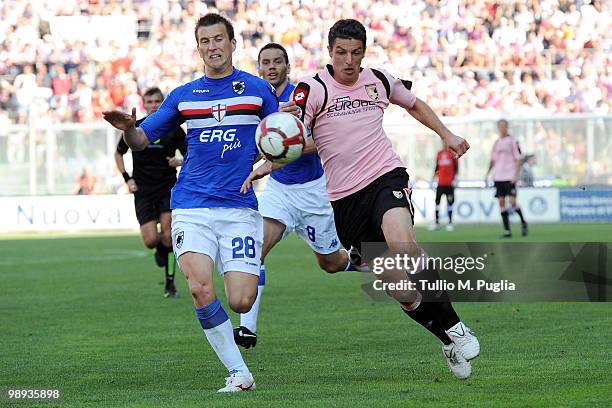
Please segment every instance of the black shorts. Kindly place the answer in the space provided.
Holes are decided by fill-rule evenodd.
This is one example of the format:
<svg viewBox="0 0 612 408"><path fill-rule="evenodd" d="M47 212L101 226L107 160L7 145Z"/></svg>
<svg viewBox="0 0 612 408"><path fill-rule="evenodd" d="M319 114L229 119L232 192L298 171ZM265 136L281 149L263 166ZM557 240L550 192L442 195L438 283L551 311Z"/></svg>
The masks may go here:
<svg viewBox="0 0 612 408"><path fill-rule="evenodd" d="M440 204L442 195L445 195L447 200L448 205L452 205L454 201L454 187L452 186L437 186L436 191L435 205L439 205Z"/></svg>
<svg viewBox="0 0 612 408"><path fill-rule="evenodd" d="M516 197L517 193L516 186L514 182L508 181L495 181L494 184L496 191L495 197L500 197L511 196Z"/></svg>
<svg viewBox="0 0 612 408"><path fill-rule="evenodd" d="M411 196L411 190L409 186L409 176L405 168L397 168L376 179L366 187L344 198L331 202L334 213L335 224L339 239L345 248L356 247L361 253L361 242L386 242L381 226L383 217L388 210L398 207L408 207L414 224L414 209L410 200Z"/></svg>
<svg viewBox="0 0 612 408"><path fill-rule="evenodd" d="M155 221L159 220L160 214L164 212L171 212L170 203L170 191L161 191L163 192L139 193L135 193L134 196L135 210L138 222L142 225L152 221Z"/></svg>

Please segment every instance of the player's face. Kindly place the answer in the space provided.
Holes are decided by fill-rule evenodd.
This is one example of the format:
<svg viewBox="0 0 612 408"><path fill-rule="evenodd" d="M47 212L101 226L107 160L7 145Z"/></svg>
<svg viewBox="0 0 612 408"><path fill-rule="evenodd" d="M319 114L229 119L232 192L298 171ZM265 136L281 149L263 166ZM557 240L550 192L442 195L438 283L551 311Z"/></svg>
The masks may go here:
<svg viewBox="0 0 612 408"><path fill-rule="evenodd" d="M259 75L276 88L279 88L287 82L290 68L290 65L286 63L283 52L278 49L270 48L261 52L259 63Z"/></svg>
<svg viewBox="0 0 612 408"><path fill-rule="evenodd" d="M502 136L506 136L508 133L508 122L504 121L506 120L502 120L497 123L498 130L500 135Z"/></svg>
<svg viewBox="0 0 612 408"><path fill-rule="evenodd" d="M149 115L157 111L158 109L161 105L163 101L163 98L158 94L154 94L152 95L146 96L143 98L144 102L144 107L146 111Z"/></svg>
<svg viewBox="0 0 612 408"><path fill-rule="evenodd" d="M350 86L357 82L359 75L361 64L365 51L363 43L359 40L355 39L340 39L336 39L332 47L328 47L334 71L334 79L344 85Z"/></svg>
<svg viewBox="0 0 612 408"><path fill-rule="evenodd" d="M236 43L235 39L230 40L226 28L221 22L215 25L199 27L197 31L198 45L198 51L200 56L204 62L206 70L206 75L210 77L221 77L231 73L232 65L232 54L236 47Z"/></svg>

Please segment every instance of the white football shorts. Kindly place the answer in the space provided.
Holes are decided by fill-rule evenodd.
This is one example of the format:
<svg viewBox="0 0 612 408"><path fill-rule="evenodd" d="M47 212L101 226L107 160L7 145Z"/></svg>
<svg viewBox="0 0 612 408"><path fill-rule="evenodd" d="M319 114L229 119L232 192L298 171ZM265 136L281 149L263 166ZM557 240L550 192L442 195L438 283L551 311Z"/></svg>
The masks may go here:
<svg viewBox="0 0 612 408"><path fill-rule="evenodd" d="M260 212L263 217L277 220L286 226L283 238L293 231L310 246L313 251L323 255L333 253L339 249L340 245L335 226L333 211L325 189L325 177L323 176L315 180L301 184L285 185L269 177L264 191L258 199Z"/></svg>
<svg viewBox="0 0 612 408"><path fill-rule="evenodd" d="M192 252L206 254L215 262L218 272L222 275L226 272L235 271L248 273L259 276L260 262L263 239L263 218L257 211L246 208L197 208L195 209L176 209L172 211L172 235L173 249L177 259L185 252Z"/></svg>

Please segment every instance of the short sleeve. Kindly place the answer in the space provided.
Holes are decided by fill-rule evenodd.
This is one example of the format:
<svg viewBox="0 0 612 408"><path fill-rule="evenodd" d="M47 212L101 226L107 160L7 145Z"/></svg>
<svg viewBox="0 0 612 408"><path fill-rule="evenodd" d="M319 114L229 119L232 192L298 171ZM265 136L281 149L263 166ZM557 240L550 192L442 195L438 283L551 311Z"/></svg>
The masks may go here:
<svg viewBox="0 0 612 408"><path fill-rule="evenodd" d="M306 81L301 81L296 85L291 98L299 109L299 118L307 128L312 130L313 120L320 107L316 103L317 98L312 94L313 92L312 86Z"/></svg>
<svg viewBox="0 0 612 408"><path fill-rule="evenodd" d="M400 106L406 109L411 109L416 102L416 97L412 92L412 82L410 81L396 78L387 72L379 69L377 70L373 70L375 74L383 83L383 85L388 93L388 98L389 102Z"/></svg>
<svg viewBox="0 0 612 408"><path fill-rule="evenodd" d="M151 143L156 143L165 135L172 131L185 121L178 110L178 103L182 87L180 87L173 90L163 102L162 104L156 112L148 116L140 125L146 136Z"/></svg>

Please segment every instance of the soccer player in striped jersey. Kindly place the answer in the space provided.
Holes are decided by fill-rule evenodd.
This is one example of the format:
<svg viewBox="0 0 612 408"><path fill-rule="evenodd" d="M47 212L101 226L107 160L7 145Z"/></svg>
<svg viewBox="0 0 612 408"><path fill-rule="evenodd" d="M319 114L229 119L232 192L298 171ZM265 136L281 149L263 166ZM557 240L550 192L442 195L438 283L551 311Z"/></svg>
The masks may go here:
<svg viewBox="0 0 612 408"><path fill-rule="evenodd" d="M315 151L303 155L295 161L272 173L267 182L265 190L259 199L259 209L264 219L264 240L262 252L262 263L259 277L257 297L250 311L241 315L241 325L233 330L236 343L246 348L254 347L257 341L256 328L260 303L264 288L266 273L264 263L266 256L277 243L293 231L310 246L321 268L329 273L333 273L346 270L363 270L365 266L354 266L349 260L348 252L342 248L335 228L333 213L325 188L325 179L319 156ZM288 102L295 87L289 80L290 65L288 55L284 47L275 43L269 43L260 49L258 57L259 75L275 87L280 102Z"/></svg>
<svg viewBox="0 0 612 408"><path fill-rule="evenodd" d="M250 174L254 161L258 155L254 136L257 126L263 117L278 110L278 101L272 86L263 80L233 67L232 54L236 47L232 24L219 14L208 14L197 21L195 32L198 52L205 64L205 76L174 89L156 112L149 116L139 127L135 127L135 109L130 115L117 111L104 112L104 118L117 128L123 130L126 143L134 150L141 150L183 122L187 124L187 156L171 195L173 248L179 265L187 280L193 299L196 317L214 351L229 372L225 386L218 392L235 392L255 389L254 379L246 365L234 340L233 329L227 314L217 297L213 285L213 270L215 266L223 277L226 294L230 308L239 314L249 311L256 296L263 237L263 220L258 211L257 198L251 188L245 195L240 192L243 180Z"/></svg>
<svg viewBox="0 0 612 408"><path fill-rule="evenodd" d="M437 178L436 194L435 201L435 223L430 226L428 230L437 230L439 227L439 209L442 196L446 197L448 219L448 223L446 227L446 231L453 231L452 216L454 197L454 186L455 178L458 173L458 161L450 151L443 149L438 152L436 158L436 165L434 171L434 179Z"/></svg>

